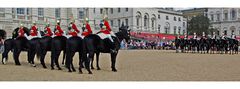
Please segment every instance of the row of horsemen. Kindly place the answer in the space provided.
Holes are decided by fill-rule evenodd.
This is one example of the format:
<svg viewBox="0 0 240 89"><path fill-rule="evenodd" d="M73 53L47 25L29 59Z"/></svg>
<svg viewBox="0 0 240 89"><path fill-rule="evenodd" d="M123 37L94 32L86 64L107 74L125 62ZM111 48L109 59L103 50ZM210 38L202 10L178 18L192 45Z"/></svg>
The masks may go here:
<svg viewBox="0 0 240 89"><path fill-rule="evenodd" d="M217 53L221 53L221 54L225 52L226 53L228 53L233 54L233 53L237 54L238 52L238 48L239 44L237 38L236 40L236 36L233 32L232 35L230 37L226 36L223 32L220 37L216 35L214 31L211 36L207 36L204 31L202 34L203 35L199 37L194 31L193 37L191 38L188 37L187 33L184 33L184 38L180 38L180 36L177 36L175 40L176 45L176 52L179 52L179 49L182 50L180 51L185 53L188 52L196 53L194 52L209 53L213 53L214 55L215 51Z"/></svg>
<svg viewBox="0 0 240 89"><path fill-rule="evenodd" d="M19 56L22 51L27 51L28 55L27 56L28 62L35 67L34 58L36 54L38 59L39 58L43 68L47 68L44 61L47 51L51 51L51 69L54 69L54 66L58 66L56 67L61 71L61 67L59 66L58 59L60 55L61 51L63 51L63 59L62 64L66 64L65 65L69 71L69 72L76 71L73 65L73 57L76 52L80 53L79 54L79 72L82 73L81 68L85 67L90 74L92 73L90 68L94 69L93 64L94 55L96 55L97 63L97 69L101 70L98 63L100 53L111 53L111 65L112 71L116 72L117 71L115 66L116 62L116 57L120 48L120 44L122 40L129 41L130 37L130 31L127 26L122 25L117 33L113 33L109 24L106 15L99 25L100 25L101 30L94 35L90 26L89 21L87 17L82 28L82 34L77 27L74 20L71 21L69 25L67 34L63 31L60 25L60 21L58 20L53 32L50 27L50 24L47 24L44 31L38 31L38 28L36 22L33 22L33 26L29 30L21 24L20 27L16 28L13 33L13 39L8 39L4 41L4 50L2 58L2 63L5 64L8 57L8 52L13 51L13 55L14 59L16 65L21 65L19 61ZM63 60L66 58L66 61Z"/></svg>

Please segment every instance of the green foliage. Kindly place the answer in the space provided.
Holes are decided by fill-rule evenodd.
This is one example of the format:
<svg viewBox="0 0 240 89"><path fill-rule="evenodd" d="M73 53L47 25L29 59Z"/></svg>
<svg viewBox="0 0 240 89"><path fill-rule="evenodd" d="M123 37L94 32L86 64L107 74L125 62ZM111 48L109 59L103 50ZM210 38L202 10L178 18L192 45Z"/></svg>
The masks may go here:
<svg viewBox="0 0 240 89"><path fill-rule="evenodd" d="M206 34L210 34L214 31L216 31L216 29L210 28L211 24L210 25L210 20L208 19L209 18L202 15L198 15L200 16L193 17L188 23L189 23L188 30L188 34L192 35L194 32L195 32L200 35L201 34L203 33L201 32L205 32Z"/></svg>

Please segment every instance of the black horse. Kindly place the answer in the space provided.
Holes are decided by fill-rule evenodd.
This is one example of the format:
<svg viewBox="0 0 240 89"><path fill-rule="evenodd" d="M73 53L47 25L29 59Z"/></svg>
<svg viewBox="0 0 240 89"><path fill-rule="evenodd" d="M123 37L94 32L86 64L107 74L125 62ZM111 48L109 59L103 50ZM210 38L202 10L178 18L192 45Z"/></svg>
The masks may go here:
<svg viewBox="0 0 240 89"><path fill-rule="evenodd" d="M180 52L179 51L179 50L181 39L177 37L175 37L175 45L176 53Z"/></svg>
<svg viewBox="0 0 240 89"><path fill-rule="evenodd" d="M83 60L83 47L82 38L77 36L73 36L75 37L69 37L71 38L67 39L66 48L66 60L65 64L68 69L68 72L76 71L74 67L72 61L73 63L73 58L76 52L80 53L79 54L79 68L82 66L81 64ZM79 74L80 73L82 73L81 69L79 69ZM90 71L90 70L91 69L87 70ZM72 71L71 69L72 67Z"/></svg>
<svg viewBox="0 0 240 89"><path fill-rule="evenodd" d="M117 72L117 70L115 66L116 62L116 58L118 53L118 51L120 48L120 44L123 39L125 39L127 43L128 42L130 38L130 30L128 30L128 26L125 26L121 25L123 26L119 28L119 32L115 33L116 35L116 37L113 37L114 43L115 46L117 51L115 52L111 51L110 47L111 43L112 42L108 39L104 39L102 40L98 35L94 34L88 36L83 39L84 57L82 58L88 58L84 61L87 69L89 70L89 62L91 61L93 64L94 53L96 53L97 58L97 69L100 70L99 63L99 57L100 53L110 53L111 55L111 65L112 71ZM91 71L88 72L91 73ZM81 66L80 69L81 71ZM88 53L88 57L87 55Z"/></svg>
<svg viewBox="0 0 240 89"><path fill-rule="evenodd" d="M19 56L22 50L23 51L28 51L28 48L30 48L28 41L29 40L25 37L18 37L18 32L19 28L16 28L13 33L13 39L14 37L13 44L13 54L14 60L16 65L21 65L19 61ZM29 36L29 29L25 27L23 27L24 33L26 33L27 36ZM28 60L29 63L32 63L30 62L32 61Z"/></svg>
<svg viewBox="0 0 240 89"><path fill-rule="evenodd" d="M63 51L63 59L64 61L66 50L66 44L67 38L64 36L57 36L53 38L52 37L51 48L51 67L52 71L54 68L54 64L57 66L58 70L62 70L59 65L59 62L58 61L61 51Z"/></svg>

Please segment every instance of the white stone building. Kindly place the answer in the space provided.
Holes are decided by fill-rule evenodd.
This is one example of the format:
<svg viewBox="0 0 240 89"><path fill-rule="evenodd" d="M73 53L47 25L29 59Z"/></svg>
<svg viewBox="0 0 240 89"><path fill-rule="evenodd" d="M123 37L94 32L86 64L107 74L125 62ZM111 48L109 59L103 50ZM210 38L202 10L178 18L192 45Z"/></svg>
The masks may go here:
<svg viewBox="0 0 240 89"><path fill-rule="evenodd" d="M218 33L221 34L222 32L227 35L230 36L232 33L233 31L236 35L240 35L240 9L238 8L209 8L208 11L208 17L210 20L212 24L212 27L218 30L217 34Z"/></svg>
<svg viewBox="0 0 240 89"><path fill-rule="evenodd" d="M52 30L54 27L56 20L60 20L61 22L61 26L63 30L67 31L67 26L70 22L70 18L72 17L77 21L75 21L77 25L78 29L80 29L83 23L85 17L88 17L90 21L90 24L92 28L94 33L98 32L100 29L99 24L102 19L104 14L108 15L109 22L114 32L117 32L122 23L129 26L132 30L132 31L139 32L161 33L172 34L177 34L179 31L182 35L186 30L187 28L186 24L186 19L184 18L183 17L181 12L176 12L176 11L159 8L0 8L0 29L4 29L8 32L7 37L11 37L13 29L17 28L20 24L21 23L25 26L29 28L31 27L33 21L37 21L37 25L42 31L48 21L51 25Z"/></svg>
<svg viewBox="0 0 240 89"><path fill-rule="evenodd" d="M186 19L184 18L183 17L181 12L175 12L177 11L163 9L157 8L90 8L96 12L88 18L93 18L95 22L99 23L100 21L97 20L102 19L98 17L102 17L102 14L105 13L108 15L109 23L111 24L113 31L118 31L118 28L122 25L120 24L124 23L124 25L128 25L133 31L140 32L162 33L171 34L177 34L179 31L182 35L186 30L187 28L186 24Z"/></svg>

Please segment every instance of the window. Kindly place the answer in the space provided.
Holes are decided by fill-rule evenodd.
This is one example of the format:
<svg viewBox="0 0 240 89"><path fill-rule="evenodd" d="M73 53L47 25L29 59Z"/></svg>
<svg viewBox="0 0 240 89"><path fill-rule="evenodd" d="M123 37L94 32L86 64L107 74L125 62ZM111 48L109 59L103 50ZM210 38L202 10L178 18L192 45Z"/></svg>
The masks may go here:
<svg viewBox="0 0 240 89"><path fill-rule="evenodd" d="M105 8L105 13L103 14L108 14L108 8Z"/></svg>
<svg viewBox="0 0 240 89"><path fill-rule="evenodd" d="M38 8L38 16L44 16L44 9L42 8Z"/></svg>
<svg viewBox="0 0 240 89"><path fill-rule="evenodd" d="M176 17L174 17L174 21L176 21Z"/></svg>
<svg viewBox="0 0 240 89"><path fill-rule="evenodd" d="M228 13L224 13L224 19L227 20L228 20Z"/></svg>
<svg viewBox="0 0 240 89"><path fill-rule="evenodd" d="M121 21L122 20L118 19L118 27L120 27Z"/></svg>
<svg viewBox="0 0 240 89"><path fill-rule="evenodd" d="M185 27L185 22L183 22L183 27Z"/></svg>
<svg viewBox="0 0 240 89"><path fill-rule="evenodd" d="M128 19L125 19L126 26L128 26Z"/></svg>
<svg viewBox="0 0 240 89"><path fill-rule="evenodd" d="M113 27L113 23L114 25L113 20L111 20L110 23L111 23L111 27Z"/></svg>
<svg viewBox="0 0 240 89"><path fill-rule="evenodd" d="M236 16L236 11L234 10L231 11L231 16L232 20L235 20Z"/></svg>
<svg viewBox="0 0 240 89"><path fill-rule="evenodd" d="M181 27L178 27L178 31L180 34L181 30ZM185 33L185 30L183 30L183 33Z"/></svg>
<svg viewBox="0 0 240 89"><path fill-rule="evenodd" d="M103 9L101 7L100 12L101 15L103 13Z"/></svg>
<svg viewBox="0 0 240 89"><path fill-rule="evenodd" d="M111 14L113 14L113 8L111 8L110 11Z"/></svg>
<svg viewBox="0 0 240 89"><path fill-rule="evenodd" d="M56 8L55 11L55 16L56 18L60 18L61 12L60 13L60 8Z"/></svg>
<svg viewBox="0 0 240 89"><path fill-rule="evenodd" d="M158 19L160 19L160 15L158 15Z"/></svg>
<svg viewBox="0 0 240 89"><path fill-rule="evenodd" d="M30 15L30 10L31 9L27 8L27 15Z"/></svg>
<svg viewBox="0 0 240 89"><path fill-rule="evenodd" d="M179 16L178 21L181 21L181 18Z"/></svg>
<svg viewBox="0 0 240 89"><path fill-rule="evenodd" d="M79 14L78 18L80 19L84 19L84 11L80 10L79 9Z"/></svg>
<svg viewBox="0 0 240 89"><path fill-rule="evenodd" d="M137 27L138 30L139 28L139 19L138 17L136 21Z"/></svg>
<svg viewBox="0 0 240 89"><path fill-rule="evenodd" d="M214 16L215 15L211 14L211 21L214 21Z"/></svg>
<svg viewBox="0 0 240 89"><path fill-rule="evenodd" d="M95 13L95 7L93 10L93 13Z"/></svg>
<svg viewBox="0 0 240 89"><path fill-rule="evenodd" d="M25 14L25 11L24 10L26 9L22 8L17 8L17 14Z"/></svg>
<svg viewBox="0 0 240 89"><path fill-rule="evenodd" d="M120 13L121 12L121 8L118 8L118 12Z"/></svg>
<svg viewBox="0 0 240 89"><path fill-rule="evenodd" d="M161 25L158 25L158 31L160 34L160 31Z"/></svg>
<svg viewBox="0 0 240 89"><path fill-rule="evenodd" d="M177 26L174 26L174 34L176 34Z"/></svg>
<svg viewBox="0 0 240 89"><path fill-rule="evenodd" d="M220 14L217 14L217 21L220 21Z"/></svg>
<svg viewBox="0 0 240 89"><path fill-rule="evenodd" d="M152 30L154 30L155 26L155 21L156 20L152 19Z"/></svg>
<svg viewBox="0 0 240 89"><path fill-rule="evenodd" d="M128 8L126 8L126 12L128 12Z"/></svg>
<svg viewBox="0 0 240 89"><path fill-rule="evenodd" d="M169 18L170 17L166 16L166 20L169 20Z"/></svg>

